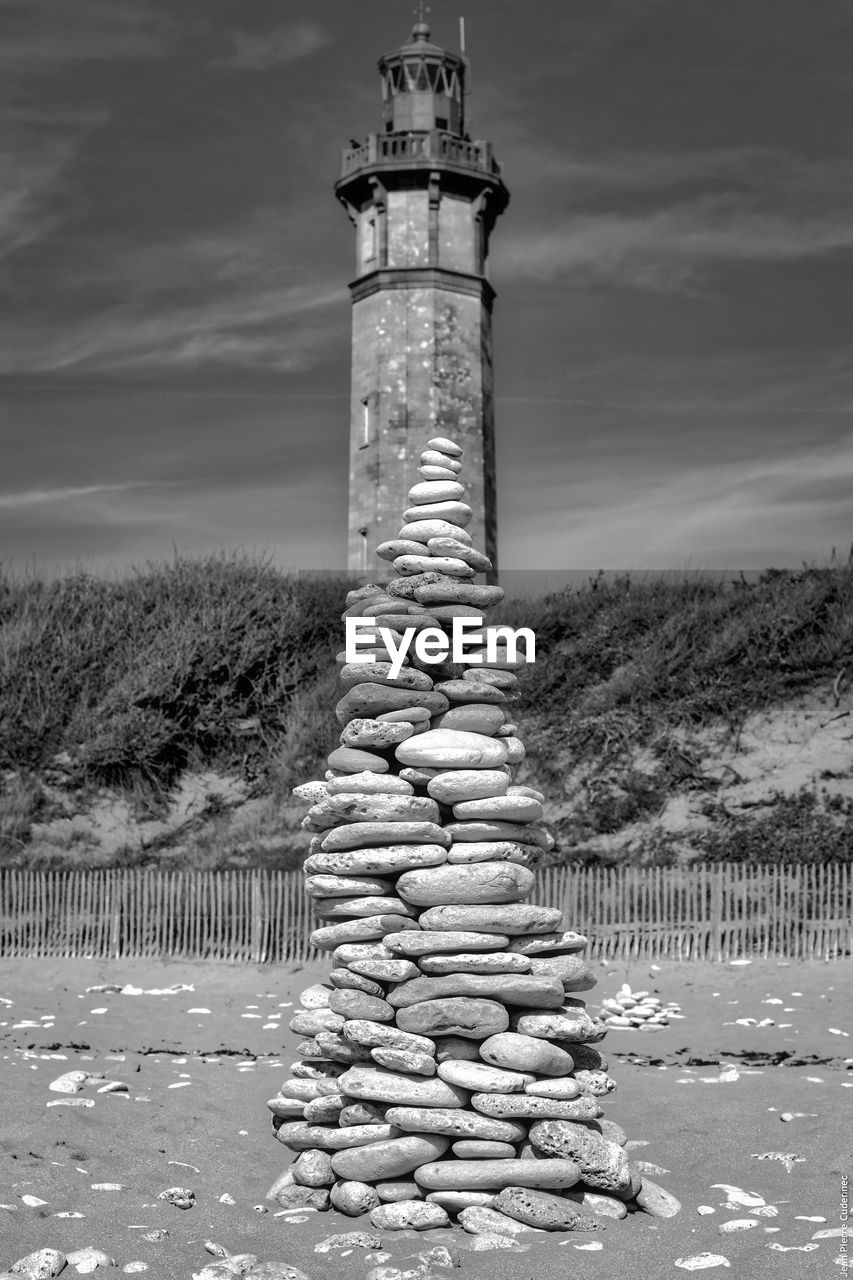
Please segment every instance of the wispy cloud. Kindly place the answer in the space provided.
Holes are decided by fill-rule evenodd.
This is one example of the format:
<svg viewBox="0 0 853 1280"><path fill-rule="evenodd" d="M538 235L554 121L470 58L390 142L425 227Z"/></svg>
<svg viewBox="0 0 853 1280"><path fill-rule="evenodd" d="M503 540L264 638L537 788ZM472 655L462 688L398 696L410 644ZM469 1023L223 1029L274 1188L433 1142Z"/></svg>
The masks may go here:
<svg viewBox="0 0 853 1280"><path fill-rule="evenodd" d="M568 183L580 193L573 204L596 208L538 228L506 233L496 241L496 260L507 275L539 279L569 276L581 283L615 283L662 293L695 289L711 264L740 261L777 262L805 260L853 248L853 225L847 213L853 189L853 166L846 160L816 163L779 151L749 148L707 152L580 158L543 154L541 171ZM641 209L630 207L634 196L643 196ZM701 188L695 194L685 195L683 187ZM612 207L617 194L620 207Z"/></svg>
<svg viewBox="0 0 853 1280"><path fill-rule="evenodd" d="M234 48L230 54L213 62L213 66L249 71L265 71L312 55L329 42L330 37L316 22L305 20L283 23L271 30L262 33L236 32L234 36Z"/></svg>
<svg viewBox="0 0 853 1280"><path fill-rule="evenodd" d="M4 32L0 53L0 69L16 78L35 72L50 74L61 64L109 59L121 60L153 57L162 51L171 25L162 12L142 0L37 0L4 0L3 11Z"/></svg>
<svg viewBox="0 0 853 1280"><path fill-rule="evenodd" d="M67 486L48 489L32 489L16 493L0 494L0 509L9 510L29 508L35 506L73 502L99 495L119 493L148 488L149 484L145 482L130 482L118 484L99 484L83 486Z"/></svg>

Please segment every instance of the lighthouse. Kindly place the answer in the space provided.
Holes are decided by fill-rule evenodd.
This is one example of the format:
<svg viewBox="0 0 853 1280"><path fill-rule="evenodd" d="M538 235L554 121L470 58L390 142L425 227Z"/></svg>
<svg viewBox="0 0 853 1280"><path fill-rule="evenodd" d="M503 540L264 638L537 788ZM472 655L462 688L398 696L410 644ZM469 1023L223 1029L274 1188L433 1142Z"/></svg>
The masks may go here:
<svg viewBox="0 0 853 1280"><path fill-rule="evenodd" d="M419 20L404 46L379 58L382 110L380 130L343 150L340 177L334 188L356 231L355 277L351 284L352 318L348 568L354 572L372 569L375 546L396 536L400 527L400 498L417 479L417 460L429 437L448 436L464 447L467 500L477 515L469 530L474 540L497 565L492 327L494 292L488 278L489 239L496 220L510 199L489 142L471 139L466 128L466 59L432 43L429 25Z"/></svg>

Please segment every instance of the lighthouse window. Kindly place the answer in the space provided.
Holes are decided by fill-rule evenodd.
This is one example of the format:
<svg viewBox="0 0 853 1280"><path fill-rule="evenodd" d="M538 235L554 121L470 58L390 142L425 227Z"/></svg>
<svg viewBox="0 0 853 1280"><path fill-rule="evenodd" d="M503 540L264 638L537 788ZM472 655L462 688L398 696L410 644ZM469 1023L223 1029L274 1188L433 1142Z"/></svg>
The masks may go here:
<svg viewBox="0 0 853 1280"><path fill-rule="evenodd" d="M444 117L436 117L435 124L437 129L442 130L448 130L448 119Z"/></svg>
<svg viewBox="0 0 853 1280"><path fill-rule="evenodd" d="M361 446L362 448L369 444L372 436L372 415L371 410L370 397L366 396L361 399Z"/></svg>
<svg viewBox="0 0 853 1280"><path fill-rule="evenodd" d="M375 217L370 217L365 221L364 225L362 249L362 261L366 263L376 258L376 221Z"/></svg>
<svg viewBox="0 0 853 1280"><path fill-rule="evenodd" d="M368 532L367 527L359 528L360 544L360 566L363 571L367 569L368 550L367 542Z"/></svg>

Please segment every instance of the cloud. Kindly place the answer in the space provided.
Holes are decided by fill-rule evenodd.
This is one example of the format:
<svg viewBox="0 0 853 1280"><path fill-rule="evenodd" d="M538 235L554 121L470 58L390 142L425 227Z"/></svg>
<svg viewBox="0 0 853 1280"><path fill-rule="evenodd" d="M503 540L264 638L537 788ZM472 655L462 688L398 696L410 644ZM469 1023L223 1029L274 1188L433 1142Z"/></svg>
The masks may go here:
<svg viewBox="0 0 853 1280"><path fill-rule="evenodd" d="M146 58L158 55L165 46L170 25L165 16L141 0L46 0L3 0L4 33L0 53L0 70L17 78L32 73L51 75L59 64L100 60L120 60Z"/></svg>
<svg viewBox="0 0 853 1280"><path fill-rule="evenodd" d="M0 494L0 509L5 510L21 509L48 504L60 504L100 495L143 489L151 486L143 482L129 482L118 484L101 484L82 486L68 486L49 489L33 489L16 493Z"/></svg>
<svg viewBox="0 0 853 1280"><path fill-rule="evenodd" d="M265 71L312 55L329 42L330 37L317 23L307 20L285 23L269 31L260 33L236 32L234 38L234 49L230 55L216 61L210 65L237 70Z"/></svg>

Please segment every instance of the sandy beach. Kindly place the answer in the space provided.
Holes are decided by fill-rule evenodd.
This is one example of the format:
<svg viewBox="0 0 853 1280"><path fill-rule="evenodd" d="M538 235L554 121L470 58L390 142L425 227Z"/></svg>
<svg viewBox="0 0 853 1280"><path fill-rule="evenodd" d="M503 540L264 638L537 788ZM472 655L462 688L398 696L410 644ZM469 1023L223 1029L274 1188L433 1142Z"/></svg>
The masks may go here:
<svg viewBox="0 0 853 1280"><path fill-rule="evenodd" d="M298 1040L286 1027L301 989L325 977L323 964L301 970L188 963L60 960L0 962L0 1057L5 1116L0 1194L0 1264L5 1266L45 1245L67 1252L92 1245L114 1257L118 1273L130 1263L145 1263L150 1276L184 1280L213 1260L204 1242L300 1267L314 1280L331 1280L343 1254L314 1250L329 1235L370 1226L332 1211L282 1214L264 1194L292 1156L273 1139L265 1101L278 1091ZM853 1052L849 1007L850 962L790 964L759 960L745 966L649 962L601 966L591 1006L626 982L680 1004L683 1016L658 1032L610 1031L604 1046L619 1086L605 1113L628 1130L633 1157L654 1166L645 1172L681 1199L682 1213L667 1221L635 1213L594 1233L525 1236L526 1253L469 1253L471 1239L460 1230L386 1234L379 1254L356 1248L343 1259L359 1276L451 1273L417 1260L438 1242L451 1245L464 1272L516 1280L578 1272L597 1278L630 1272L651 1278L699 1268L778 1278L839 1274L840 1237L820 1234L838 1228L841 1175L848 1168ZM49 1090L50 1082L73 1069L103 1074L104 1079L71 1096ZM156 1197L174 1185L193 1190L196 1205L184 1212ZM128 1092L98 1093L107 1080L125 1082ZM733 1221L753 1226L720 1231ZM64 1105L82 1098L95 1105Z"/></svg>

